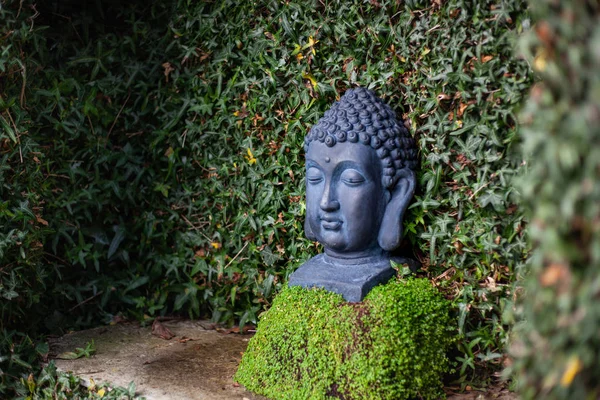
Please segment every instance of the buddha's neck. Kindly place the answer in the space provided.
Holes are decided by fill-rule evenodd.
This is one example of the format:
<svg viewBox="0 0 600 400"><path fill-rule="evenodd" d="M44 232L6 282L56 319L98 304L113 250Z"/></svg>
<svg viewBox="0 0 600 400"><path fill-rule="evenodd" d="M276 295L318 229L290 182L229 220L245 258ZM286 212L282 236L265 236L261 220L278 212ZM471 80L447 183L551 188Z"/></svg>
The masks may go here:
<svg viewBox="0 0 600 400"><path fill-rule="evenodd" d="M347 253L339 253L325 248L325 261L333 264L346 265L373 264L384 261L389 260L389 254L378 247L377 248L359 252Z"/></svg>

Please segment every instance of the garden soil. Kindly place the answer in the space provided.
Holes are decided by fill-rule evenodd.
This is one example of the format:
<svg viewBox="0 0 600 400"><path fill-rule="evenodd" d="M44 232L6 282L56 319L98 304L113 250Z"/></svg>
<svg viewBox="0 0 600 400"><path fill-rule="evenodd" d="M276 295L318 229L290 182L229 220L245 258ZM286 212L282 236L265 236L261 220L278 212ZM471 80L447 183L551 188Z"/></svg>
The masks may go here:
<svg viewBox="0 0 600 400"><path fill-rule="evenodd" d="M137 394L149 400L227 400L231 399L248 400L266 399L249 392L231 380L251 336L238 334L231 330L218 330L212 323L204 321L173 320L161 322L158 326L141 327L138 323L124 323L71 333L52 340L50 358L55 360L57 367L64 371L71 371L89 385L93 380L96 384L108 382L113 385L126 387L133 381L136 386ZM483 399L514 400L518 397L499 386L485 392L476 391L460 394L449 394L448 400L478 400ZM90 358L62 359L65 353L76 352L76 348L85 348L93 339L96 351Z"/></svg>

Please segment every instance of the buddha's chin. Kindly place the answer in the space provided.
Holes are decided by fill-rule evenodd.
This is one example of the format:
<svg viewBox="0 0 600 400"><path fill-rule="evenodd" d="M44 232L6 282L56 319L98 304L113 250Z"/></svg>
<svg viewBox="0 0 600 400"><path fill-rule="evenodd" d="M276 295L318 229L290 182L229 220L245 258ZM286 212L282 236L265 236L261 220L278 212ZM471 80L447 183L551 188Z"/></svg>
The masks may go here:
<svg viewBox="0 0 600 400"><path fill-rule="evenodd" d="M336 252L342 252L346 249L347 245L347 241L345 236L339 226L337 229L324 229L324 227L321 227L320 233L317 239L326 249L330 249Z"/></svg>
<svg viewBox="0 0 600 400"><path fill-rule="evenodd" d="M381 248L376 246L366 246L363 244L351 243L342 231L325 230L321 230L318 240L324 247L327 254L333 257L343 259L352 259L376 256L381 254Z"/></svg>

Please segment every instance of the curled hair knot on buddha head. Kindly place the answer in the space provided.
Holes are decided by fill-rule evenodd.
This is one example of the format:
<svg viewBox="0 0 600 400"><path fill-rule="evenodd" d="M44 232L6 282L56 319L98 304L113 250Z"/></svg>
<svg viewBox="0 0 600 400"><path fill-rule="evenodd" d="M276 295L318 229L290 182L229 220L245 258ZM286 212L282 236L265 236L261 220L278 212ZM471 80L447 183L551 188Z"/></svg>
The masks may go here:
<svg viewBox="0 0 600 400"><path fill-rule="evenodd" d="M306 136L304 142L305 152L308 152L308 147L312 141L319 141L332 148L338 142L362 143L374 149L377 153L382 164L383 178L383 184L386 189L392 189L396 184L399 178L399 171L405 168L415 171L417 164L417 148L414 140L409 134L402 122L397 119L394 111L371 91L361 87L347 90L340 100L335 103L311 129Z"/></svg>

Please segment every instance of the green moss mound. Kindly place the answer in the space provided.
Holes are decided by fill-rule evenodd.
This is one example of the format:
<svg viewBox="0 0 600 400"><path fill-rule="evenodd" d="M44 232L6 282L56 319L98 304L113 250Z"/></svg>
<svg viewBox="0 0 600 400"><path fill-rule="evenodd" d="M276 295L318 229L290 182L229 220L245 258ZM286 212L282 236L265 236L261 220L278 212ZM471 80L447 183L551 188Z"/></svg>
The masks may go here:
<svg viewBox="0 0 600 400"><path fill-rule="evenodd" d="M448 368L447 350L452 341L452 327L449 312L449 304L426 279L410 279L396 281L377 287L360 303L348 303L339 295L320 289L309 290L298 287L286 288L276 298L271 309L262 316L258 331L251 341L234 378L250 390L274 399L321 399L332 398L355 399L407 399L414 398L437 399L443 397L441 378Z"/></svg>

